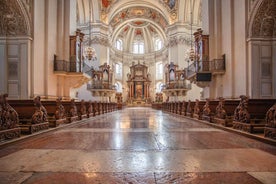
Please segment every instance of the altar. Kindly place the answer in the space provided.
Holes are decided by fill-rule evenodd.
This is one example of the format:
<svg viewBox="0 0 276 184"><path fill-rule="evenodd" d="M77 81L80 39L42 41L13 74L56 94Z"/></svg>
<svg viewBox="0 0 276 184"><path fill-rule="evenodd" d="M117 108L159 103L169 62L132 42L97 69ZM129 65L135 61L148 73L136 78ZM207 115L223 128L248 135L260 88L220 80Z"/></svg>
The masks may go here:
<svg viewBox="0 0 276 184"><path fill-rule="evenodd" d="M131 73L127 74L128 80L127 78L128 90L128 96L127 103L130 104L135 104L140 105L147 104L151 103L150 92L149 90L151 82L150 78L150 74L148 72L148 68L146 65L138 63L139 64L134 64L131 66L130 67L130 72Z"/></svg>

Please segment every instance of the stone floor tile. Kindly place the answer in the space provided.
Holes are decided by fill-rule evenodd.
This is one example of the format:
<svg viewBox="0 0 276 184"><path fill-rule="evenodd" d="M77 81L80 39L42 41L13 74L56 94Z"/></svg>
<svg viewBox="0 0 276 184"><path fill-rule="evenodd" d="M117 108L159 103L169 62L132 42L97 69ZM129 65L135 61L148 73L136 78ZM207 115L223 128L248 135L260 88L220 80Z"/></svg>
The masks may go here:
<svg viewBox="0 0 276 184"><path fill-rule="evenodd" d="M20 184L27 179L32 176L33 173L31 172L0 172L0 183L3 184Z"/></svg>
<svg viewBox="0 0 276 184"><path fill-rule="evenodd" d="M218 173L155 173L156 181L157 184L191 184L189 183L196 184L260 184L261 182L246 173L230 173L220 172Z"/></svg>
<svg viewBox="0 0 276 184"><path fill-rule="evenodd" d="M263 183L268 184L275 184L276 182L276 172L249 172L248 174L252 176L257 179Z"/></svg>
<svg viewBox="0 0 276 184"><path fill-rule="evenodd" d="M124 177L124 173L80 173L60 172L55 173L49 172L45 172L47 173L42 172L44 173L36 173L22 184L33 184L37 183L42 184L110 184L121 184L125 183Z"/></svg>

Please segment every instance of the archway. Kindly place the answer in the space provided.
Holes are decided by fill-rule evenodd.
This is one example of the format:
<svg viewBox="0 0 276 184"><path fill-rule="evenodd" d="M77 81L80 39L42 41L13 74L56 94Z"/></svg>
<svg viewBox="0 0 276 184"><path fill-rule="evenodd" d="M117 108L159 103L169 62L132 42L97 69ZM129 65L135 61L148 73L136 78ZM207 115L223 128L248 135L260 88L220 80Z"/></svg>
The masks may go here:
<svg viewBox="0 0 276 184"><path fill-rule="evenodd" d="M261 1L256 1L251 14L250 18L248 34L248 49L249 47L248 57L250 62L249 65L251 70L251 74L250 78L251 80L252 98L276 98L276 87L275 83L276 79L276 73L273 71L276 71L276 56L272 53L276 53L276 15L275 8L276 10L276 1L270 0L263 0Z"/></svg>

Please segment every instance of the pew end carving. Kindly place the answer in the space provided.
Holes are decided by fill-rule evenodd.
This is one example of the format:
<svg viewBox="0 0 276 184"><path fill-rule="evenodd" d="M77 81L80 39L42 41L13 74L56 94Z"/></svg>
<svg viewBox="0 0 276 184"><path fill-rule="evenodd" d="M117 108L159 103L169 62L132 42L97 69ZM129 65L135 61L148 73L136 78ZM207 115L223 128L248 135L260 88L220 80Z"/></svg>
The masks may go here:
<svg viewBox="0 0 276 184"><path fill-rule="evenodd" d="M35 108L35 112L34 113L30 119L22 119L20 122L23 124L20 124L21 132L24 134L30 134L44 130L48 129L49 127L48 117L46 108L42 105L40 96L36 96L33 101L34 103Z"/></svg>
<svg viewBox="0 0 276 184"><path fill-rule="evenodd" d="M4 94L0 95L0 141L2 141L6 140L20 137L21 130L18 126L19 120L17 112L10 106L7 99L8 95L9 94Z"/></svg>
<svg viewBox="0 0 276 184"><path fill-rule="evenodd" d="M276 103L267 111L265 120L266 122L265 128L264 131L264 136L269 138L274 139L276 140Z"/></svg>

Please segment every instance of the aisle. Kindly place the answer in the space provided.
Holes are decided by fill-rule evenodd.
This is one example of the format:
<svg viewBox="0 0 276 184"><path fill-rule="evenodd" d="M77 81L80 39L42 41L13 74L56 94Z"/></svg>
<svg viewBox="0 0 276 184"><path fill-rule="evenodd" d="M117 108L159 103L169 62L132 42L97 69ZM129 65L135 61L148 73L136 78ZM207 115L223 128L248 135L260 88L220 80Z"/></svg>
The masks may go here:
<svg viewBox="0 0 276 184"><path fill-rule="evenodd" d="M256 183L267 182L276 183L276 147L272 146L231 133L191 120L175 117L150 108L142 108L136 107L98 116L92 119L79 123L74 126L43 134L0 149L0 183L22 182L27 183L132 183L187 183L191 182L214 183Z"/></svg>

